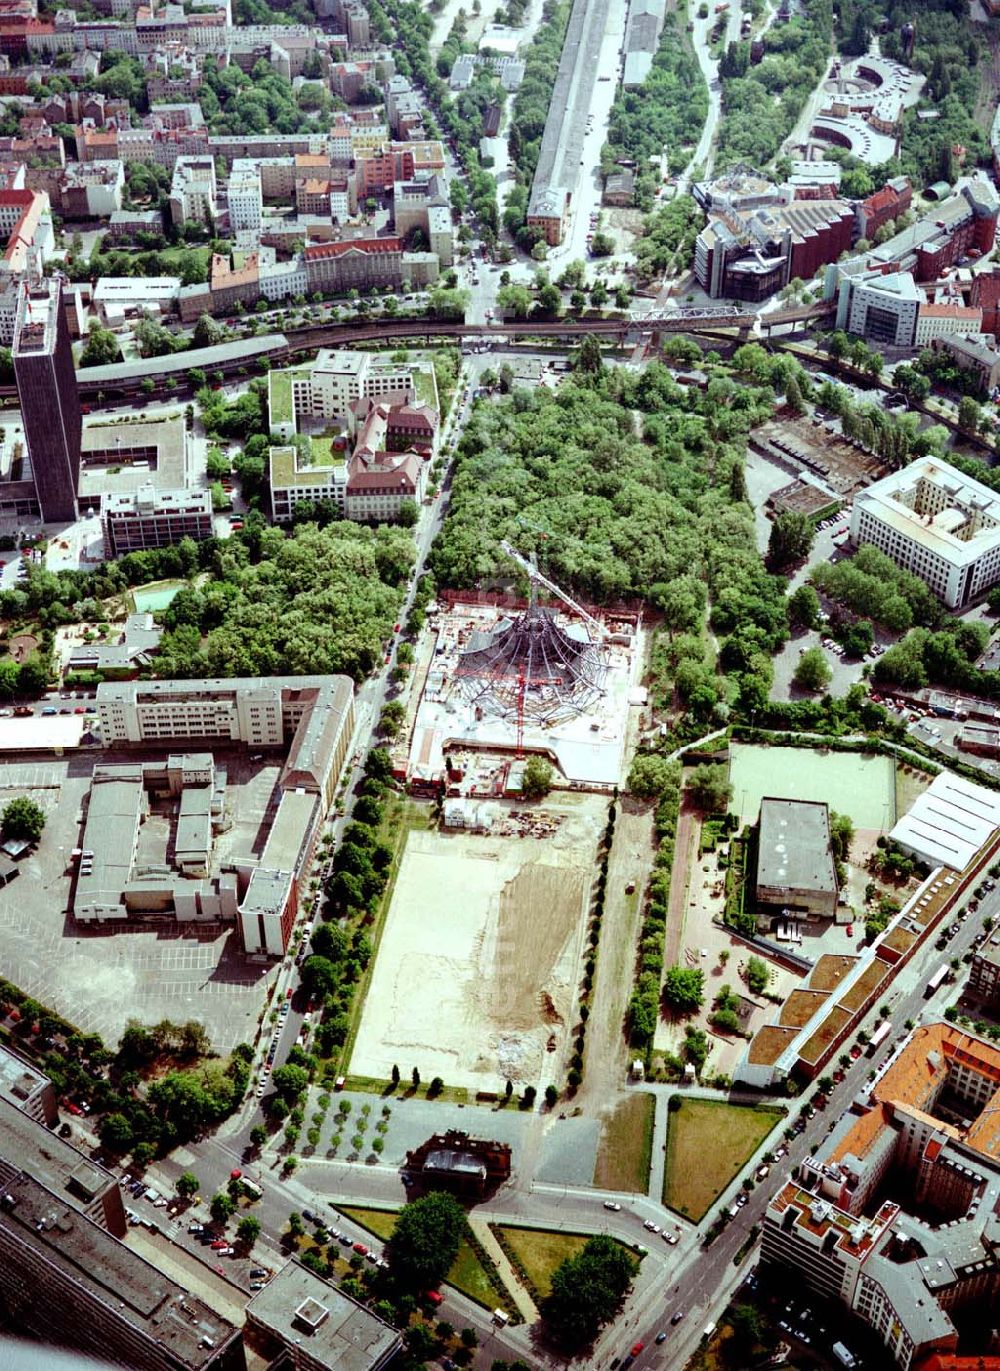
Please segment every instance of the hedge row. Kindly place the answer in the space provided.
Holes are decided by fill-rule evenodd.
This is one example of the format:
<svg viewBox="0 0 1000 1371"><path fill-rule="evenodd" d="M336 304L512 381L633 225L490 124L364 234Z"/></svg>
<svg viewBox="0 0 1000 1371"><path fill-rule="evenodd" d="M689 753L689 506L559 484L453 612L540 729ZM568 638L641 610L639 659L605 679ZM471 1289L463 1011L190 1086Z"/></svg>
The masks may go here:
<svg viewBox="0 0 1000 1371"><path fill-rule="evenodd" d="M637 959L635 984L629 1004L629 1022L630 1042L634 1049L648 1055L652 1047L658 1021L672 870L675 853L675 843L682 788L680 766L666 783L658 803L655 819L658 848L651 877L646 890L644 916Z"/></svg>

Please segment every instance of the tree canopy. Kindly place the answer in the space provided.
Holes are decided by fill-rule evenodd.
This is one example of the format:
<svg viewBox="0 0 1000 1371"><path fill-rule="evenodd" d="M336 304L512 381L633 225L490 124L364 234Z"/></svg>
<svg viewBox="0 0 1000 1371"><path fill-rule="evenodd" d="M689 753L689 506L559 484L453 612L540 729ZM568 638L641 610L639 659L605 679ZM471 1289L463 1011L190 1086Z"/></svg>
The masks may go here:
<svg viewBox="0 0 1000 1371"><path fill-rule="evenodd" d="M871 545L864 544L855 555L833 564L819 563L810 573L813 584L826 595L854 613L899 632L915 624L934 624L940 613L940 606L926 583L914 574L898 567L887 555Z"/></svg>
<svg viewBox="0 0 1000 1371"><path fill-rule="evenodd" d="M825 689L832 677L832 671L826 656L820 647L814 645L801 654L793 675L794 682L800 689L815 693Z"/></svg>
<svg viewBox="0 0 1000 1371"><path fill-rule="evenodd" d="M551 763L541 756L533 755L526 760L524 771L522 787L524 795L529 798L537 799L542 798L550 792L553 780L553 769Z"/></svg>
<svg viewBox="0 0 1000 1371"><path fill-rule="evenodd" d="M729 781L726 767L718 764L704 763L694 768L688 777L687 788L693 802L703 813L712 813L725 812L728 808L732 793L732 787Z"/></svg>
<svg viewBox="0 0 1000 1371"><path fill-rule="evenodd" d="M674 964L665 974L662 994L664 1003L676 1012L682 1014L693 1014L702 1006L705 997L704 982L704 972L698 967L692 968Z"/></svg>
<svg viewBox="0 0 1000 1371"><path fill-rule="evenodd" d="M616 1239L603 1235L589 1239L580 1253L565 1260L552 1275L550 1293L541 1305L542 1317L549 1330L560 1343L569 1348L581 1347L592 1339L599 1329L616 1315L638 1269L637 1262Z"/></svg>
<svg viewBox="0 0 1000 1371"><path fill-rule="evenodd" d="M248 518L244 535L217 547L213 580L203 588L182 590L163 616L167 628L156 661L157 674L168 677L205 677L344 672L359 681L380 661L383 642L391 632L413 558L413 538L404 530L383 525L375 530L345 521L322 528L307 523L287 534Z"/></svg>
<svg viewBox="0 0 1000 1371"><path fill-rule="evenodd" d="M665 17L657 51L647 78L639 90L621 87L612 109L608 129L608 144L612 158L628 158L637 165L636 202L643 208L651 207L651 193L658 178L648 170L653 160L658 163L662 149L667 149L670 169L675 174L684 169L708 115L708 90L693 50L683 33L676 13L668 13Z"/></svg>
<svg viewBox="0 0 1000 1371"><path fill-rule="evenodd" d="M467 1229L466 1214L455 1198L443 1192L434 1192L404 1206L386 1248L392 1274L400 1283L418 1293L435 1287L444 1279L454 1262Z"/></svg>
<svg viewBox="0 0 1000 1371"><path fill-rule="evenodd" d="M5 839L22 839L32 843L37 843L44 829L46 821L45 814L40 805L28 797L17 797L7 802L0 816L0 831Z"/></svg>

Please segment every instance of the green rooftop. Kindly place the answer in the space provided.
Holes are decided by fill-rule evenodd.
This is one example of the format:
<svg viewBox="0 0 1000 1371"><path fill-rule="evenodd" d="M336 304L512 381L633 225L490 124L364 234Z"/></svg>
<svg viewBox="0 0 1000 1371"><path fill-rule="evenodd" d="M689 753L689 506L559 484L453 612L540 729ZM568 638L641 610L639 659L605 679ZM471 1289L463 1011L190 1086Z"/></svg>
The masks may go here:
<svg viewBox="0 0 1000 1371"><path fill-rule="evenodd" d="M307 449L301 453L296 445L273 446L269 449L270 481L272 488L283 488L314 485L325 476L346 468L344 453L333 451L331 438L312 439Z"/></svg>
<svg viewBox="0 0 1000 1371"><path fill-rule="evenodd" d="M295 412L293 400L292 380L309 378L310 371L307 367L286 370L270 371L269 376L269 420L271 427L281 424L295 423Z"/></svg>
<svg viewBox="0 0 1000 1371"><path fill-rule="evenodd" d="M417 403L427 405L437 411L439 406L436 381L432 365L426 362L417 361L412 370L414 389Z"/></svg>

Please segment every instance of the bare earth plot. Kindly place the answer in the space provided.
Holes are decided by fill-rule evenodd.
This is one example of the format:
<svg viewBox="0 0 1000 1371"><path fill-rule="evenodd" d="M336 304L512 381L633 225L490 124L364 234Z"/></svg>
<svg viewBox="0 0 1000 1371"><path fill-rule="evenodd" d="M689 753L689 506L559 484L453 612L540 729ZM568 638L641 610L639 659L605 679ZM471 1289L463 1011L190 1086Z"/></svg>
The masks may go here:
<svg viewBox="0 0 1000 1371"><path fill-rule="evenodd" d="M388 1079L395 1064L406 1074L415 1065L425 1080L438 1074L446 1083L484 1091L502 1090L508 1078L516 1085L543 1084L560 1077L568 1036L575 1020L596 845L606 810L605 802L586 796L565 796L545 805L565 817L557 831L546 839L412 832L401 864L350 1065L351 1074Z"/></svg>
<svg viewBox="0 0 1000 1371"><path fill-rule="evenodd" d="M625 797L619 802L615 832L611 848L598 958L588 1020L584 1083L576 1102L603 1113L610 1108L627 1067L627 1042L624 1030L626 1007L631 988L641 916L641 893L646 889L654 855L654 807Z"/></svg>

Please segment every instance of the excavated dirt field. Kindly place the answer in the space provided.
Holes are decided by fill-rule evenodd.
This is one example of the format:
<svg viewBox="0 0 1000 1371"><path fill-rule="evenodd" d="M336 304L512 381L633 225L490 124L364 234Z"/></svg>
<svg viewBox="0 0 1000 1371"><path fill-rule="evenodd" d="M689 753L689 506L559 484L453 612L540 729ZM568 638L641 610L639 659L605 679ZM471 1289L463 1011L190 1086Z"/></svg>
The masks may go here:
<svg viewBox="0 0 1000 1371"><path fill-rule="evenodd" d="M482 1091L502 1091L506 1081L541 1086L560 1078L570 1030L576 1019L596 844L606 817L606 801L587 796L551 796L544 807L564 815L558 829L547 838L517 838L416 831L408 838L350 1066L351 1074L388 1079L395 1064L406 1078L415 1065L425 1081L439 1075L447 1084Z"/></svg>

